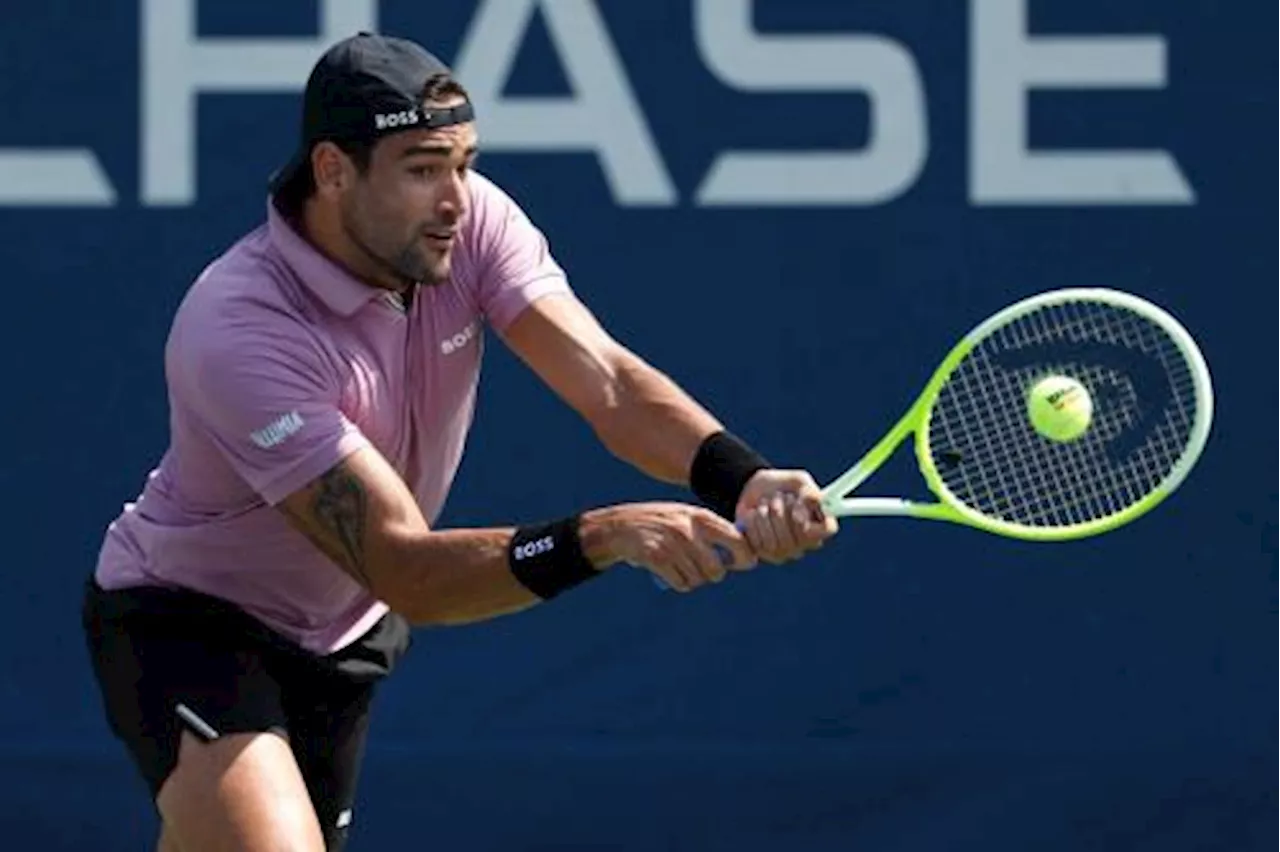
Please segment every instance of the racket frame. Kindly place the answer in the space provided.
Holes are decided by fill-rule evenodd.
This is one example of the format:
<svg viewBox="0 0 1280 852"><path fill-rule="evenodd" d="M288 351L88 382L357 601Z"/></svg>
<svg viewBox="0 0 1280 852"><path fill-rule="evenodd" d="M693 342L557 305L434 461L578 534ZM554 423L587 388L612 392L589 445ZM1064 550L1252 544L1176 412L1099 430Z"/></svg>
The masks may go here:
<svg viewBox="0 0 1280 852"><path fill-rule="evenodd" d="M837 517L868 516L895 516L952 522L1013 538L1032 541L1063 541L1102 534L1132 522L1157 506L1183 482L1205 447L1212 421L1214 400L1211 380L1205 359L1188 331L1167 311L1135 295L1105 288L1067 288L1040 293L1005 307L975 327L949 351L909 410L861 459L822 489L823 510ZM998 329L1042 307L1076 301L1100 302L1133 311L1163 328L1188 362L1196 393L1196 415L1186 447L1165 478L1141 499L1106 517L1069 525L1043 528L992 518L964 504L946 487L930 452L928 435L932 408L946 380L972 350ZM916 462L929 490L939 500L929 503L898 498L849 496L896 452L897 448L914 434Z"/></svg>

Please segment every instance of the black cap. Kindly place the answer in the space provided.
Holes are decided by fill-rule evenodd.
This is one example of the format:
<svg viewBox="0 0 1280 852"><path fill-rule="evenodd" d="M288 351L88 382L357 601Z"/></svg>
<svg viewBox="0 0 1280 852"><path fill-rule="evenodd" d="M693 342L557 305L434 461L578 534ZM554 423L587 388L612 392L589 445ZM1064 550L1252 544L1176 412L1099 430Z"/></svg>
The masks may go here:
<svg viewBox="0 0 1280 852"><path fill-rule="evenodd" d="M429 78L452 73L443 62L416 43L405 39L362 32L336 43L317 61L308 79L304 95L300 147L287 164L271 176L268 187L274 194L295 180L308 176L311 147L321 141L370 141L403 130L439 127L473 120L474 112L470 102L448 109L423 109L420 92Z"/></svg>

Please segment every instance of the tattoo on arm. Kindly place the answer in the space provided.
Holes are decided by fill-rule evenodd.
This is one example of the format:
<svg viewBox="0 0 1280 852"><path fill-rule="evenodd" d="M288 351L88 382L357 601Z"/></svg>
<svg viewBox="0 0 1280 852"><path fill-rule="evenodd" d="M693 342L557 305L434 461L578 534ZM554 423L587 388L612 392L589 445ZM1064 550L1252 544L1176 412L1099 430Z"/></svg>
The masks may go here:
<svg viewBox="0 0 1280 852"><path fill-rule="evenodd" d="M318 492L313 500L313 509L315 516L336 539L346 563L365 581L363 544L366 513L367 497L360 482L340 466L322 476L318 484Z"/></svg>
<svg viewBox="0 0 1280 852"><path fill-rule="evenodd" d="M365 570L364 535L367 515L367 494L359 479L340 464L317 479L309 490L308 501L309 517L300 517L298 512L287 512L312 542L367 587L371 584Z"/></svg>

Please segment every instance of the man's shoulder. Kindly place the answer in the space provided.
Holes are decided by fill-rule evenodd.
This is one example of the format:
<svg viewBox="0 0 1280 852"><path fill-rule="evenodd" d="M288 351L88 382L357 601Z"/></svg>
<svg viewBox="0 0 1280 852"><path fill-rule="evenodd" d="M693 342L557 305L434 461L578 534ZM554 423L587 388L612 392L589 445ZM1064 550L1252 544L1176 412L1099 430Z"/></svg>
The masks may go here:
<svg viewBox="0 0 1280 852"><path fill-rule="evenodd" d="M472 171L467 179L470 199L470 212L466 227L465 241L473 253L482 256L493 250L502 251L507 241L516 236L521 236L536 229L531 217L512 192L499 185L495 180L477 171Z"/></svg>
<svg viewBox="0 0 1280 852"><path fill-rule="evenodd" d="M273 245L264 225L246 234L203 268L189 287L177 310L175 324L219 325L225 323L242 323L249 320L279 318L283 315L297 313L303 305L296 299L287 265Z"/></svg>
<svg viewBox="0 0 1280 852"><path fill-rule="evenodd" d="M496 221L502 221L512 215L524 215L524 211L512 192L501 186L493 179L478 171L473 170L468 175L467 182L473 223L480 228Z"/></svg>
<svg viewBox="0 0 1280 852"><path fill-rule="evenodd" d="M190 286L175 312L168 343L170 354L239 347L258 342L268 345L287 346L309 323L306 307L291 279L287 265L272 244L266 229L264 225L245 235L205 267Z"/></svg>
<svg viewBox="0 0 1280 852"><path fill-rule="evenodd" d="M510 196L498 185L496 181L473 167L467 174L466 184L472 201L487 201Z"/></svg>

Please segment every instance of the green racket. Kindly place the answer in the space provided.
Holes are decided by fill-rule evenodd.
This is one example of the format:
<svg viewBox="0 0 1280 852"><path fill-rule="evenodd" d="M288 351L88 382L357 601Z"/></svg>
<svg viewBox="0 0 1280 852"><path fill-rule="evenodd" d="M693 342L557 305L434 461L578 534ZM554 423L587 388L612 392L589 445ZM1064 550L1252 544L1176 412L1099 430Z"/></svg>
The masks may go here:
<svg viewBox="0 0 1280 852"><path fill-rule="evenodd" d="M823 507L834 516L900 516L952 522L1019 539L1055 541L1098 535L1133 521L1157 506L1184 481L1206 444L1213 416L1213 392L1207 364L1189 332L1164 310L1134 295L1107 289L1065 289L1038 294L1003 309L976 327L951 349L910 409L868 453L823 489ZM919 468L935 502L850 496L912 436Z"/></svg>
<svg viewBox="0 0 1280 852"><path fill-rule="evenodd" d="M1205 447L1213 416L1213 390L1205 359L1188 331L1162 308L1131 294L1105 288L1051 290L1012 304L978 325L952 348L904 416L862 458L822 490L824 510L837 517L898 516L958 523L1006 537L1037 541L1063 541L1101 534L1132 522L1158 505L1184 481ZM912 436L919 468L935 501L850 496ZM728 565L732 557L721 549L720 556Z"/></svg>

